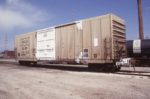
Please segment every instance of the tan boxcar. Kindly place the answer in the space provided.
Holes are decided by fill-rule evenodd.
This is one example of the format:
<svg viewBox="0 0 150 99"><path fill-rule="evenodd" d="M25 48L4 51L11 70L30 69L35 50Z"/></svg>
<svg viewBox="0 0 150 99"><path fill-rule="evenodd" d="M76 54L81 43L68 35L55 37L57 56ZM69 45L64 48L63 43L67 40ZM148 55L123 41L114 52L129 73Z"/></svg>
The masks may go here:
<svg viewBox="0 0 150 99"><path fill-rule="evenodd" d="M126 49L125 45L126 40L125 29L125 21L120 18L112 14L108 14L108 15L101 16L83 20L68 24L66 24L58 26L55 27L56 31L56 59L65 61L78 60L82 62L91 63L113 63L114 60L117 60L126 55Z"/></svg>
<svg viewBox="0 0 150 99"><path fill-rule="evenodd" d="M36 46L36 32L31 32L29 33L24 34L17 36L16 35L15 44L16 58L17 58L20 64L28 64L32 62L32 63L36 63L37 61L36 56L35 58Z"/></svg>
<svg viewBox="0 0 150 99"><path fill-rule="evenodd" d="M122 57L126 56L126 43L125 24L124 20L112 14L109 14L101 16L86 19L66 24L64 24L53 27L53 29L46 29L38 30L37 33L30 33L26 34L16 37L16 43L17 57L19 61L33 61L33 62L41 60L48 60L52 62L54 61L57 62L72 62L88 64L92 63L107 64L114 64L115 61L120 59ZM28 41L29 45L28 51L25 51L21 48L26 48L24 43L23 40ZM39 44L42 45L47 44L45 48L47 49L43 50L41 46L41 50L40 48ZM44 35L48 36L49 33L49 37L46 37L45 42L43 40L45 39L41 36ZM42 56L42 58L40 58L41 53L37 54L39 52L44 52L42 53L46 52ZM50 45L51 47L51 42L55 42L54 46L49 48ZM37 45L39 50L37 51L36 49ZM52 34L52 38L50 38L50 34ZM39 41L36 42L36 39L39 39ZM54 55L52 56L50 58L50 55ZM48 56L48 52L50 53ZM46 31L48 32L43 32ZM43 56L46 55L45 57Z"/></svg>

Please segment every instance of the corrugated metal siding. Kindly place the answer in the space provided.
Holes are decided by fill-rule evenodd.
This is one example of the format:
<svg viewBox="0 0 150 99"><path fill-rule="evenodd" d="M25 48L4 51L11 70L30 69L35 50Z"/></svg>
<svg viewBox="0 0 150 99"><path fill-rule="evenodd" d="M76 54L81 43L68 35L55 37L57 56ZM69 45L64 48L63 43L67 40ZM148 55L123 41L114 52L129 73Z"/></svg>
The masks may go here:
<svg viewBox="0 0 150 99"><path fill-rule="evenodd" d="M88 19L84 21L83 22L83 42L84 40L83 44L83 48L90 50L89 51L89 59L100 59L102 60L107 59L112 59L111 51L112 53L111 44L111 34L112 36L111 27L111 20L109 15L106 15L108 16L99 17ZM104 43L104 41L106 38L106 48Z"/></svg>
<svg viewBox="0 0 150 99"><path fill-rule="evenodd" d="M112 17L112 32L113 36L112 34L113 42L113 48L114 52L113 55L114 59L118 59L120 57L126 57L127 54L126 49L126 29L124 20L123 20L120 18L114 15L110 16Z"/></svg>
<svg viewBox="0 0 150 99"><path fill-rule="evenodd" d="M17 49L16 48L17 52L16 55L17 53L17 58L20 60L27 60L34 61L35 59L35 54L36 48L35 50L36 46L36 32L32 32L30 33L24 34L16 37L16 45L15 45Z"/></svg>
<svg viewBox="0 0 150 99"><path fill-rule="evenodd" d="M58 59L66 59L64 60L71 59L75 59L75 25L67 25L69 26L60 27L56 28L56 51L57 49L56 53L57 51L56 55Z"/></svg>
<svg viewBox="0 0 150 99"><path fill-rule="evenodd" d="M81 52L83 52L83 29L82 28L78 28L75 24L74 28L76 29L74 29L75 31L74 35L75 33L75 59L79 58ZM77 22L77 24L78 24L78 23ZM82 26L82 23L81 24Z"/></svg>
<svg viewBox="0 0 150 99"><path fill-rule="evenodd" d="M100 26L101 28L100 19L101 18L97 18L92 20L91 21L91 25L92 39L92 59L101 59L102 57L101 58L102 55L101 50L102 46L101 37L101 33L100 28L101 30Z"/></svg>
<svg viewBox="0 0 150 99"><path fill-rule="evenodd" d="M86 20L84 20L83 23L83 51L84 53L86 49L88 53L88 59L92 59L92 39L91 26L91 22Z"/></svg>
<svg viewBox="0 0 150 99"><path fill-rule="evenodd" d="M55 28L47 28L49 29L45 29L37 31L37 45L36 50L37 48L36 58L39 60L55 60L56 59L55 54L55 40L56 42L55 37Z"/></svg>
<svg viewBox="0 0 150 99"><path fill-rule="evenodd" d="M103 55L102 53L102 59L111 59L112 58L111 55L111 34L112 36L111 31L111 22L109 14L108 16L101 18L101 29L102 39L101 37L102 41L102 49L103 47L102 51Z"/></svg>
<svg viewBox="0 0 150 99"><path fill-rule="evenodd" d="M81 21L82 23L82 28L79 29L78 24L73 24L63 25L56 28L56 43L57 57L62 60L67 60L74 59L74 60L78 58L81 53L82 52L87 51L88 53L88 60L110 60L115 58L115 54L114 49L112 46L114 46L113 41L113 25L112 27L113 20L119 20L120 24L124 24L124 22L120 19L111 14L100 17L97 17L83 20ZM120 39L121 37L117 38Z"/></svg>

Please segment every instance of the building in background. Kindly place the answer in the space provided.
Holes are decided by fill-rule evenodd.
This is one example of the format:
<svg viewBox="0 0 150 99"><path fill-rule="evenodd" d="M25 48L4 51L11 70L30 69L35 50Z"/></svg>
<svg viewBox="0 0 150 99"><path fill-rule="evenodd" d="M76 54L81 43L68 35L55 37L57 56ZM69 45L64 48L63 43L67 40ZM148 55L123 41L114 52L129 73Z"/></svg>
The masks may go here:
<svg viewBox="0 0 150 99"><path fill-rule="evenodd" d="M15 58L15 51L9 51L7 50L0 53L0 58L5 58L10 59Z"/></svg>

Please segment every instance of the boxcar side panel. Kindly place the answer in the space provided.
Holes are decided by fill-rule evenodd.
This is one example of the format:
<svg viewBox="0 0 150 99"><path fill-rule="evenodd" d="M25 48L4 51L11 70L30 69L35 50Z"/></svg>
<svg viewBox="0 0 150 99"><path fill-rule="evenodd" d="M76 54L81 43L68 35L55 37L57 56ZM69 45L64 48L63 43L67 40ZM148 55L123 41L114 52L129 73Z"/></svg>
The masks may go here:
<svg viewBox="0 0 150 99"><path fill-rule="evenodd" d="M61 40L60 36L60 32L61 34L60 28L56 28L55 32L56 30L56 50L55 48L56 52L56 60L60 60L60 58L61 52L60 54L61 51L60 46L61 48L60 43L61 45L60 40L61 42L60 38Z"/></svg>
<svg viewBox="0 0 150 99"><path fill-rule="evenodd" d="M78 58L82 59L81 54L83 51L83 30L82 21L78 22L77 21L75 28L74 26L75 30L75 59L80 59ZM80 27L78 25L79 23Z"/></svg>
<svg viewBox="0 0 150 99"><path fill-rule="evenodd" d="M111 23L110 16L104 16L106 17L102 17L101 20L101 29L102 39L101 37L102 41L101 44L102 42L102 50L101 51L102 55L102 59L107 60L108 59L112 59L111 51L112 47L112 41L111 34L112 36L111 31L111 24L110 26Z"/></svg>
<svg viewBox="0 0 150 99"><path fill-rule="evenodd" d="M92 40L91 27L91 21L87 20L83 20L83 53L87 53L85 52L89 53L87 55L88 59L92 59Z"/></svg>
<svg viewBox="0 0 150 99"><path fill-rule="evenodd" d="M36 59L35 55L36 49L36 32L31 32L33 33L29 33L17 36L16 39L16 50L17 54L16 52L17 58L18 60L31 61L35 61Z"/></svg>
<svg viewBox="0 0 150 99"><path fill-rule="evenodd" d="M36 52L36 58L39 60L55 60L56 59L55 54L55 28L47 28L49 29L45 29L37 31L37 47L36 48L37 52L36 50L37 54Z"/></svg>
<svg viewBox="0 0 150 99"><path fill-rule="evenodd" d="M61 40L60 44L61 48L60 51L61 49L61 59L65 59L66 61L68 54L68 50L67 46L68 48L67 39L68 33L65 27L62 27L61 30L60 36L61 36L60 40Z"/></svg>
<svg viewBox="0 0 150 99"><path fill-rule="evenodd" d="M102 45L101 44L101 40L100 35L101 37L100 28L100 18L96 18L92 20L91 21L91 26L92 40L92 59L101 59L101 49Z"/></svg>
<svg viewBox="0 0 150 99"><path fill-rule="evenodd" d="M64 60L71 60L75 59L75 25L68 25L66 26L57 27L56 30L56 52L57 52L56 54L58 58L59 56L59 59Z"/></svg>
<svg viewBox="0 0 150 99"><path fill-rule="evenodd" d="M66 57L70 60L76 59L75 58L75 25L69 25L68 27L67 25L67 30L68 34L67 39L68 40L67 43L68 47L67 45L68 54L68 57Z"/></svg>

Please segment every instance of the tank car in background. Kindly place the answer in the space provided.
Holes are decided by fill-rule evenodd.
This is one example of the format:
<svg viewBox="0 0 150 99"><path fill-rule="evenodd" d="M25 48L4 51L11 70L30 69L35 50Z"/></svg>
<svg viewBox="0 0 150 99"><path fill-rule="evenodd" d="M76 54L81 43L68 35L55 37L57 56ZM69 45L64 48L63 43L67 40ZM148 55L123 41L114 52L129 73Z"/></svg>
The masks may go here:
<svg viewBox="0 0 150 99"><path fill-rule="evenodd" d="M135 59L137 64L136 65L144 66L145 65L150 65L150 39L145 39L143 40L128 40L127 43L127 56Z"/></svg>

